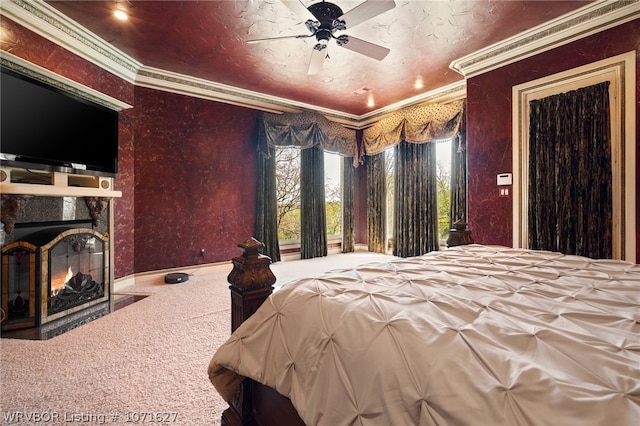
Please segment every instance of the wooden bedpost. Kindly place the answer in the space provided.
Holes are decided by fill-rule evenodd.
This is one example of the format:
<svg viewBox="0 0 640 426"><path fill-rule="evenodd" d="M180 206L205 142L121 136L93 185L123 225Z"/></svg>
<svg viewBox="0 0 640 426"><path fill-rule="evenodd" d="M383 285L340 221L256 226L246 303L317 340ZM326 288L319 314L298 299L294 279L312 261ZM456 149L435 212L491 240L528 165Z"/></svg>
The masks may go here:
<svg viewBox="0 0 640 426"><path fill-rule="evenodd" d="M227 278L230 285L232 318L231 327L233 333L243 322L253 314L272 292L276 278L270 269L271 259L261 253L265 245L252 237L237 246L243 250L242 255L232 258L233 268ZM230 407L222 413L222 426L237 426L256 425L252 413L252 392L253 382L246 378L241 384L237 393L229 402Z"/></svg>

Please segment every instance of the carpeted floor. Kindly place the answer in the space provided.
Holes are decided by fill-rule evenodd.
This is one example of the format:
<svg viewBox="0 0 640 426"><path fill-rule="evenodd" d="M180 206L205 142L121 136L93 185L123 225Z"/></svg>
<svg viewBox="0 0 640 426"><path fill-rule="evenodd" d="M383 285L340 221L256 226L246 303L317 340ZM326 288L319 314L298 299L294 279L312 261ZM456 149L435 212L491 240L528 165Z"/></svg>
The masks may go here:
<svg viewBox="0 0 640 426"><path fill-rule="evenodd" d="M148 294L152 295L87 324L45 341L18 340L4 338L0 340L0 424L67 424L72 423L95 424L158 423L182 425L219 425L221 413L227 407L207 378L207 368L214 351L230 335L230 304L227 277L232 267L230 263L201 270L184 270L192 274L188 282L175 285L160 282L137 285L126 290L132 294ZM271 267L277 278L276 286L297 278L319 274L328 270L353 266L373 261L388 260L391 256L365 252L357 252L301 261L276 262Z"/></svg>

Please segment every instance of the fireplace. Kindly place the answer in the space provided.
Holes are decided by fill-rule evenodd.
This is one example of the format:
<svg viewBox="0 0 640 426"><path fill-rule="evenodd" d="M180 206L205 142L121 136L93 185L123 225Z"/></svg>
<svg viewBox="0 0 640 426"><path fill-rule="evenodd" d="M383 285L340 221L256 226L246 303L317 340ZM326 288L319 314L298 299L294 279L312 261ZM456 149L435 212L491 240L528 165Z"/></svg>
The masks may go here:
<svg viewBox="0 0 640 426"><path fill-rule="evenodd" d="M110 289L109 291L109 246L107 237L92 229L53 226L46 228L23 237L18 241L5 245L2 249L2 307L6 317L2 323L2 331L36 327L46 339L109 312Z"/></svg>

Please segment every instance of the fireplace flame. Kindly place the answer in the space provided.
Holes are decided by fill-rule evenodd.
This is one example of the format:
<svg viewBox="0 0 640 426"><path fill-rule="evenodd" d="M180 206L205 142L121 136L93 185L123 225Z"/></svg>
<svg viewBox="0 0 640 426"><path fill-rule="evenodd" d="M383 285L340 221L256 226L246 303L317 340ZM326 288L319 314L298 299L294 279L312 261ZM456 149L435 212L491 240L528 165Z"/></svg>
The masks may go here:
<svg viewBox="0 0 640 426"><path fill-rule="evenodd" d="M55 277L51 277L51 296L54 297L58 295L65 287L67 282L73 277L73 272L70 266L66 274L62 279L62 272Z"/></svg>

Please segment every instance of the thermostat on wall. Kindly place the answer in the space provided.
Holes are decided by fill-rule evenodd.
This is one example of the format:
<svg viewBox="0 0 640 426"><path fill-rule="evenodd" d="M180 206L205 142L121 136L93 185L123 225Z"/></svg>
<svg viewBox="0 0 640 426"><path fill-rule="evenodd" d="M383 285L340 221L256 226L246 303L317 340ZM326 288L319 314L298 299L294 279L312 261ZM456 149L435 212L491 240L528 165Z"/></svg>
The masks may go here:
<svg viewBox="0 0 640 426"><path fill-rule="evenodd" d="M497 177L497 185L512 185L512 174L510 173L504 173L502 174L498 174Z"/></svg>

